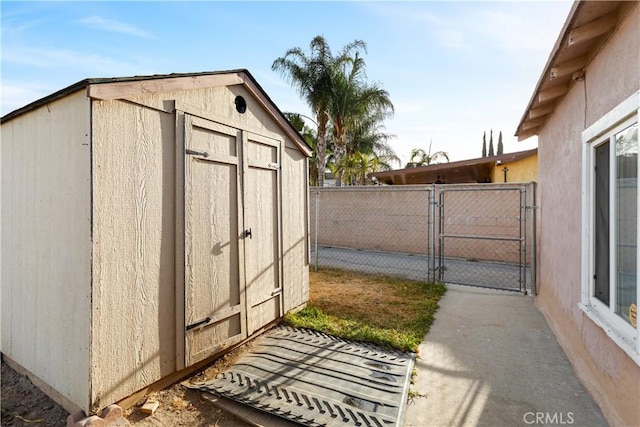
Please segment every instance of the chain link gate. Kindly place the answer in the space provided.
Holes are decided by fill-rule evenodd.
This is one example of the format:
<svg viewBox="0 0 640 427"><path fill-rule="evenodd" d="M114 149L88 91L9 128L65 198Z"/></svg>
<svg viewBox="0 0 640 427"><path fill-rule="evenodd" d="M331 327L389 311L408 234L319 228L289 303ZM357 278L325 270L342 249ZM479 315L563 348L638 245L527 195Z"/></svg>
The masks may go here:
<svg viewBox="0 0 640 427"><path fill-rule="evenodd" d="M331 267L367 273L384 274L417 280L468 285L523 292L534 291L535 281L535 191L535 183L523 184L488 184L311 188L310 194L310 221L311 231L310 260L312 265Z"/></svg>
<svg viewBox="0 0 640 427"><path fill-rule="evenodd" d="M523 292L527 293L527 280L530 273L527 263L528 230L527 225L527 185L511 185L496 184L480 186L439 186L438 191L438 251L437 281L445 283L451 283Z"/></svg>

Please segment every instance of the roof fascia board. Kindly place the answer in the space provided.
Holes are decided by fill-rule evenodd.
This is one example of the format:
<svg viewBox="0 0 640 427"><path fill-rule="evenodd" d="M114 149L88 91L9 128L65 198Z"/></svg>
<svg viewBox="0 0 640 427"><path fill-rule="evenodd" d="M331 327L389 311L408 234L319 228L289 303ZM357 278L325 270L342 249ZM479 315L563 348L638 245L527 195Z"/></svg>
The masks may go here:
<svg viewBox="0 0 640 427"><path fill-rule="evenodd" d="M473 167L486 164L489 164L500 161L504 164L523 159L537 154L537 148L511 153L502 154L497 156L485 157L446 163L440 163L432 165L428 165L411 168L396 169L396 170L371 173L370 176L383 177L412 173L439 171L459 167Z"/></svg>
<svg viewBox="0 0 640 427"><path fill-rule="evenodd" d="M168 76L165 78L144 80L146 79L117 82L100 82L88 85L88 96L93 99L102 100L120 99L140 95L195 89L205 87L215 87L242 84L244 80L239 73L232 72L228 74L198 75L179 77L174 77Z"/></svg>
<svg viewBox="0 0 640 427"><path fill-rule="evenodd" d="M88 79L85 79L53 93L45 97L32 102L24 106L6 114L0 120L3 124L8 121L29 111L57 100L65 97L69 95L85 88L88 83Z"/></svg>
<svg viewBox="0 0 640 427"><path fill-rule="evenodd" d="M272 118L294 143L307 157L311 157L313 153L312 149L309 147L300 134L286 118L282 112L278 109L266 93L249 73L246 73L246 79L244 79L244 87L261 103Z"/></svg>
<svg viewBox="0 0 640 427"><path fill-rule="evenodd" d="M545 80L549 74L552 66L562 46L564 40L568 35L569 30L572 26L577 16L578 11L582 6L582 0L576 0L574 3L562 28L540 76L530 99L516 130L514 136L518 136L519 132L518 131L523 123L527 118L529 112L532 108L536 101L539 93Z"/></svg>

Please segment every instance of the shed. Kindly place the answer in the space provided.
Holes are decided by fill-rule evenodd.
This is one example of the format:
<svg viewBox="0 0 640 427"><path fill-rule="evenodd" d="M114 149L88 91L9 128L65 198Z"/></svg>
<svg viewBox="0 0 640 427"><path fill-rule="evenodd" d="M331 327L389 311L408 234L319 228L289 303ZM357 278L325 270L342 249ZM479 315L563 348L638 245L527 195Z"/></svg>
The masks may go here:
<svg viewBox="0 0 640 427"><path fill-rule="evenodd" d="M68 410L95 412L156 382L184 374L263 330L286 312L306 304L308 297L308 146L247 70L83 80L1 118L1 250L2 354L6 362L29 375L36 384Z"/></svg>

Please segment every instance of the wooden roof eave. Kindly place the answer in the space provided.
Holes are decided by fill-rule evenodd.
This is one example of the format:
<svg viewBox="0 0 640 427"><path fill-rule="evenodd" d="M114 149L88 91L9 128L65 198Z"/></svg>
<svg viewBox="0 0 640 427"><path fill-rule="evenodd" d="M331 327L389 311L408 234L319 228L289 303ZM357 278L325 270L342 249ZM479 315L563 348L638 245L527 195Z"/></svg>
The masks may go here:
<svg viewBox="0 0 640 427"><path fill-rule="evenodd" d="M448 176L461 175L461 171L470 170L482 171L482 176L486 175L486 171L492 169L496 163L505 165L537 154L537 148L528 150L489 157L484 157L447 163L443 163L422 166L370 173L368 176L377 178L381 182L388 184L411 184L419 176L428 177L432 182L439 176L446 181Z"/></svg>
<svg viewBox="0 0 640 427"><path fill-rule="evenodd" d="M557 40L553 48L526 109L519 123L515 134L520 141L539 134L542 129L572 85L574 81L583 80L586 67L604 42L613 32L620 19L620 2L585 2L578 0L573 5ZM578 23L584 10L586 15L597 15L586 22ZM599 8L595 12L584 8ZM598 15L599 10L603 12Z"/></svg>

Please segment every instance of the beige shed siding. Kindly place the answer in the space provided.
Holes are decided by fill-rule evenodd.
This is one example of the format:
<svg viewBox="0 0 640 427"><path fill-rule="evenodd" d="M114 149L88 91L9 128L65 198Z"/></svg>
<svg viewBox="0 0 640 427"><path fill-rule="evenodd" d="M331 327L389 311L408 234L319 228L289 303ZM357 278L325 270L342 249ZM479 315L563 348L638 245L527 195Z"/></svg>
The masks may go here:
<svg viewBox="0 0 640 427"><path fill-rule="evenodd" d="M193 106L200 110L219 117L228 125L241 129L249 129L256 133L261 134L269 133L282 134L282 130L278 126L248 90L243 85L235 85L231 86L224 86L204 88L196 90L169 92L129 97L130 101L156 106L160 108L171 109L169 103L174 100L181 102L189 106ZM241 114L236 111L234 101L236 96L242 96L246 100L247 108L245 113Z"/></svg>
<svg viewBox="0 0 640 427"><path fill-rule="evenodd" d="M89 104L82 90L2 124L1 156L2 236L1 246L2 260L2 352L51 387L65 399L68 409L74 409L70 402L87 407L89 398L89 361L91 282L90 133Z"/></svg>
<svg viewBox="0 0 640 427"><path fill-rule="evenodd" d="M284 191L282 192L283 202L282 212L283 218L283 248L284 258L283 262L284 310L286 312L306 303L309 299L308 238L307 191L308 187L307 178L307 159L298 149L293 147L290 142L283 151L282 172L282 178Z"/></svg>
<svg viewBox="0 0 640 427"><path fill-rule="evenodd" d="M92 349L92 405L102 406L125 397L175 371L176 367L175 294L174 285L175 245L174 241L175 181L174 115L119 101L93 102L94 242Z"/></svg>
<svg viewBox="0 0 640 427"><path fill-rule="evenodd" d="M176 316L183 301L176 300L175 291L175 115L161 110L171 111L174 100L220 118L225 124L271 135L283 132L243 86L209 88L135 97L125 100L93 101L94 153L93 158L94 180L94 263L93 284L94 288L92 376L93 380L91 402L95 409L123 398L175 371L181 364L176 359L177 337ZM308 300L307 233L305 215L306 157L289 141L282 155L283 199L283 239L285 295L285 311L303 304ZM244 96L248 106L245 114L239 114L235 109L234 99L238 95Z"/></svg>
<svg viewBox="0 0 640 427"><path fill-rule="evenodd" d="M597 326L577 307L581 294L581 169L582 151L581 132L637 90L640 71L640 44L638 38L637 26L640 21L640 8L636 6L605 47L587 68L585 81L575 83L539 136L539 266L539 294L536 300L538 306L544 313L575 368L578 375L599 404L608 420L615 425L640 425L638 406L640 399L640 368ZM585 117L585 85L588 98Z"/></svg>

